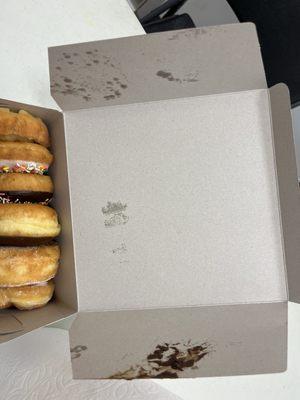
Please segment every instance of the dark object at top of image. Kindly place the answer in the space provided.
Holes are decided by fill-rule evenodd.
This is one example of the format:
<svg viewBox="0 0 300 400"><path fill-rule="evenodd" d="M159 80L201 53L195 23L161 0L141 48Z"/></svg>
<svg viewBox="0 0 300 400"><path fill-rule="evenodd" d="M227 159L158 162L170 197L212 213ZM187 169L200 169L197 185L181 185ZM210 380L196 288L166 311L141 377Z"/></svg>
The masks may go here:
<svg viewBox="0 0 300 400"><path fill-rule="evenodd" d="M296 106L300 104L300 47L298 43L300 36L300 0L250 0L246 1L236 0L227 0L240 22L246 22L250 21L256 24L268 83L269 87L283 81L288 85L290 92L292 105Z"/></svg>
<svg viewBox="0 0 300 400"><path fill-rule="evenodd" d="M140 21L146 33L150 33L174 30L184 29L196 27L191 17L187 13L181 14L176 14L187 0L166 0L163 4L159 4L162 2L149 1L151 2L145 2L136 10L136 14ZM158 5L155 8L155 3ZM154 8L150 8L154 6Z"/></svg>

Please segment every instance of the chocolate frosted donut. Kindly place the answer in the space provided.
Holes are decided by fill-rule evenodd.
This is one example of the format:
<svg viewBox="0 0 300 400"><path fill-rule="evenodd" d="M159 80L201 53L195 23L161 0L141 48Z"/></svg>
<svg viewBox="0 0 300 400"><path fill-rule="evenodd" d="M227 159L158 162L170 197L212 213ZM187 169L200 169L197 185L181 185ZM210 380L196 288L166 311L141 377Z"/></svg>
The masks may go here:
<svg viewBox="0 0 300 400"><path fill-rule="evenodd" d="M50 207L38 204L0 204L0 245L17 246L33 246L46 243L55 237L60 233L60 226L58 222L56 211Z"/></svg>
<svg viewBox="0 0 300 400"><path fill-rule="evenodd" d="M53 195L53 186L52 179L48 176L26 174L11 173L7 174L0 174L0 204L15 203L38 203L46 205L49 203Z"/></svg>
<svg viewBox="0 0 300 400"><path fill-rule="evenodd" d="M57 271L60 252L59 246L54 243L53 244L31 247L10 247L8 246L0 247L0 287L10 287L21 286L31 284L35 284L47 281L54 277Z"/></svg>
<svg viewBox="0 0 300 400"><path fill-rule="evenodd" d="M11 142L0 142L0 173L9 173L14 172L36 174L44 174L48 172L49 167L53 161L53 157L49 150L38 144L33 143Z"/></svg>
<svg viewBox="0 0 300 400"><path fill-rule="evenodd" d="M29 203L37 203L41 204L46 205L50 202L52 197L52 193L48 192L42 192L22 191L9 191L5 192L0 192L0 203L4 204L13 203L17 204L22 203L24 204Z"/></svg>
<svg viewBox="0 0 300 400"><path fill-rule="evenodd" d="M3 141L26 142L34 142L46 147L50 146L49 134L46 126L41 119L33 116L24 110L20 110L19 112L13 112L6 108L0 108L0 140Z"/></svg>
<svg viewBox="0 0 300 400"><path fill-rule="evenodd" d="M28 310L41 307L45 305L51 298L53 294L54 290L54 285L53 281L49 281L41 284L16 287L12 287L0 288L0 309L7 308L14 306L21 310Z"/></svg>

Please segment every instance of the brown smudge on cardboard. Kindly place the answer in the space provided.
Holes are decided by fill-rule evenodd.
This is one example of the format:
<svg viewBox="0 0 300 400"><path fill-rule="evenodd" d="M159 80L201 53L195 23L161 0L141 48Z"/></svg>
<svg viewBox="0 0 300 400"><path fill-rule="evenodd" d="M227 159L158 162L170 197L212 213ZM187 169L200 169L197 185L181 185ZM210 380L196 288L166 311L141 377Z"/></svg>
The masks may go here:
<svg viewBox="0 0 300 400"><path fill-rule="evenodd" d="M187 78L182 80L185 82L196 82L199 80L195 78Z"/></svg>
<svg viewBox="0 0 300 400"><path fill-rule="evenodd" d="M70 96L79 97L87 102L93 101L94 93L96 97L100 93L105 101L111 101L121 97L123 93L128 87L127 79L125 74L121 70L120 64L113 60L111 56L99 53L97 48L83 52L71 52L69 53L63 52L57 60L58 65L55 67L57 71L61 71L62 74L57 73L57 76L53 79L56 84L52 84L51 88L53 93L58 93L64 96ZM81 69L86 67L93 69L101 68L101 73L97 74L100 77L99 80L92 79L93 74L81 74ZM72 75L72 80L68 77ZM103 69L106 64L108 66ZM112 70L114 70L113 75L112 74Z"/></svg>
<svg viewBox="0 0 300 400"><path fill-rule="evenodd" d="M70 349L71 357L72 360L80 357L81 356L81 352L86 350L88 349L87 346L83 345L78 345Z"/></svg>
<svg viewBox="0 0 300 400"><path fill-rule="evenodd" d="M147 357L139 364L133 365L128 369L122 372L118 372L108 377L108 379L125 379L130 380L134 379L157 378L179 378L181 372L190 368L193 369L198 369L198 363L214 350L211 345L205 342L199 345L191 343L191 339L187 342L167 343L167 342L159 344L155 347L154 351L147 355Z"/></svg>
<svg viewBox="0 0 300 400"><path fill-rule="evenodd" d="M174 77L172 73L168 71L159 70L159 71L155 74L161 78L166 79L171 82L180 82L178 83L186 82L190 83L191 82L197 82L198 80L198 74L197 70L195 73L190 73L187 75L181 78Z"/></svg>
<svg viewBox="0 0 300 400"><path fill-rule="evenodd" d="M168 81L175 82L181 82L181 79L177 78L174 77L172 73L167 71L160 70L158 71L157 71L156 75L164 79L167 79Z"/></svg>

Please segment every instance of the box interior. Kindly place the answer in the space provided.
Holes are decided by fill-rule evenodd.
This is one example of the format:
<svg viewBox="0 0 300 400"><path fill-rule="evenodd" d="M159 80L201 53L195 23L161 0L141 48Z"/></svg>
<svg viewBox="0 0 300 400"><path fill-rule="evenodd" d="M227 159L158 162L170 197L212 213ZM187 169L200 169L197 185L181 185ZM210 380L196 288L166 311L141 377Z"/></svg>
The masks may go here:
<svg viewBox="0 0 300 400"><path fill-rule="evenodd" d="M171 207L163 207L160 200L156 209L164 219L155 232L162 240L161 231L174 223L173 196L183 200L180 178L187 167L196 160L201 160L199 168L189 168L195 186L209 182L208 194L219 189L224 201L231 192L233 204L228 207L236 207L235 197L251 196L251 205L244 203L253 220L248 219L255 225L255 206L262 219L251 236L251 240L258 235L262 225L267 226L262 205L267 200L277 216L279 188L286 260L289 269L297 266L299 252L291 244L299 231L298 219L293 220L294 211L298 209L294 188L297 181L293 151L288 91L284 85L277 85L268 91L264 90L201 98L175 100L168 105L163 102L147 105L134 105L125 111L123 106L104 111L104 116L111 112L109 118L104 117L102 121L115 121L103 126L104 137L99 148L109 148L108 156L100 149L98 162L103 171L99 177L114 193L128 184L132 188L138 175L139 191L134 192L134 198L152 199L151 195L172 199ZM276 272L271 263L259 262L261 254L257 254L258 261L253 270L253 279L250 283L249 269L232 270L222 278L221 270L211 278L210 271L201 269L203 280L197 289L197 270L193 276L196 282L194 286L186 269L181 273L181 287L171 271L163 281L152 276L144 278L151 282L144 290L144 294L153 291L161 302L160 289L165 300L171 293L177 301L181 292L188 293L184 299L203 294L203 288L219 280L219 286L212 295L219 295L224 285L234 292L235 288L247 281L256 297L261 289L266 297L255 304L245 304L250 298L239 298L240 303L235 305L217 305L212 306L163 308L98 312L79 312L70 330L73 375L75 379L118 379L130 376L140 377L145 372L157 367L157 363L149 362L157 346L169 347L166 354L176 348L184 349L204 346L203 357L191 367L177 371L176 376L181 378L279 372L286 370L287 356L287 299L284 263L280 255ZM175 107L174 113L168 114L171 128L160 148L155 140L165 132L164 121L158 109L168 112ZM154 177L158 174L157 168L150 166L152 160L154 165L162 165L160 175L167 183L165 189L170 195L165 194L163 184ZM146 143L141 154L137 154L134 141L140 146L139 138L143 133ZM216 146L210 154L217 163L205 154L205 149L212 149L211 143L223 140L220 149ZM137 222L147 222L149 217L143 208L132 207L134 211L143 211ZM131 166L132 181L121 173L124 163ZM121 262L128 249L121 244L117 253L117 261ZM188 142L190 131L187 126L197 133L197 140L193 144L195 148ZM137 133L132 140L125 133L131 129L123 127L128 124ZM131 284L125 285L128 292L137 292L133 277ZM106 283L112 292L116 291L116 278ZM204 119L216 128L209 129L210 135L206 134ZM166 179L166 173L172 174L175 168L177 182L175 186L173 175ZM83 118L96 119L94 113L87 112ZM233 224L237 223L235 213L241 212L239 205L233 214ZM280 222L276 222L273 215L271 219L276 225L276 232L280 231ZM174 244L167 235L167 251ZM125 149L130 161L120 154L120 149ZM143 263L139 285L146 274ZM117 115L126 116L126 122L122 125ZM268 233L262 232L260 239L264 244ZM127 231L122 229L116 236L116 241ZM183 118L195 121L194 124L179 121ZM205 189L199 198L203 200L208 196ZM149 129L134 129L144 123ZM106 242L110 244L114 234L110 233ZM132 123L142 114L143 121ZM276 173L279 179L279 187L274 182ZM154 273L165 273L161 269L155 268ZM143 236L145 230L142 225L139 235ZM222 243L230 246L230 238ZM249 177L249 170L258 175ZM111 189L110 177L116 188ZM178 151L182 158L177 164ZM156 183L154 191L149 182ZM132 221L130 213L126 226ZM113 164L115 173L109 174ZM233 159L232 154L238 155L238 160ZM204 101L207 108L200 109ZM68 126L70 114L65 118ZM184 133L178 134L176 126ZM272 303L265 302L267 298L272 299ZM103 159L110 161L105 166ZM176 133L176 144L172 139ZM215 207L217 218L219 208ZM202 163L210 169L202 168ZM226 211L230 202L226 201ZM138 157L139 162L132 166ZM184 222L188 221L186 212ZM159 372L169 371L163 368ZM148 119L155 122L148 124ZM229 277L237 278L234 282ZM196 173L201 170L202 176ZM124 290L123 296L128 297ZM157 214L154 220L157 224Z"/></svg>
<svg viewBox="0 0 300 400"><path fill-rule="evenodd" d="M53 300L44 307L39 309L28 311L21 311L14 309L0 310L0 342L4 342L14 338L32 330L59 320L72 314L77 311L77 301L73 246L71 214L69 192L68 175L64 131L63 114L57 111L33 106L1 99L0 102L1 107L6 107L16 111L22 109L42 118L48 126L51 139L51 150L54 155L54 162L49 171L54 183L54 200L50 203L57 211L62 228L62 232L57 240L59 242L61 250L61 256L59 272L55 278L55 295Z"/></svg>
<svg viewBox="0 0 300 400"><path fill-rule="evenodd" d="M75 247L79 310L84 311L130 309L285 301L287 297L283 248L268 90L263 89L228 94L194 97L147 103L65 112L65 121L73 218L76 222L73 228Z"/></svg>
<svg viewBox="0 0 300 400"><path fill-rule="evenodd" d="M79 304L79 310L87 311L225 304L252 302L285 301L287 297L282 237L279 211L269 98L255 27L251 24L237 24L55 47L48 49L52 95L64 111L73 217L76 222L74 226Z"/></svg>

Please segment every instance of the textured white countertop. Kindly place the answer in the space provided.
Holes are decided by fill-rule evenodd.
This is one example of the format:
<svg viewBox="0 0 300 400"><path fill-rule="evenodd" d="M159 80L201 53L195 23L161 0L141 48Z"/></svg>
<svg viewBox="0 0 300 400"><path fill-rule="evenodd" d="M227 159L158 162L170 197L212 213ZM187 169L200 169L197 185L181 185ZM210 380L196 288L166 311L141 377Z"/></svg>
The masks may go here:
<svg viewBox="0 0 300 400"><path fill-rule="evenodd" d="M0 355L0 400L62 400L67 399L76 400L175 400L180 398L150 380L136 381L129 382L121 380L109 381L72 380L68 335L67 331L55 328L44 328L17 339L12 343L1 344Z"/></svg>
<svg viewBox="0 0 300 400"><path fill-rule="evenodd" d="M44 328L0 346L0 400L39 399L37 400L79 399L168 400L183 398L191 400L198 399L214 400L218 399L243 400L258 398L266 400L297 400L300 394L300 366L298 360L300 353L300 305L290 304L289 317L289 367L286 373L271 375L181 380L161 380L158 384L148 381L125 382L97 381L72 381L71 376L71 367L69 361L69 352L68 333L62 329ZM58 108L50 96L48 70L47 46L50 46L141 34L143 30L135 17L126 0L51 0L47 1L29 0L12 0L1 3L0 23L1 29L0 54L0 97L47 107Z"/></svg>

